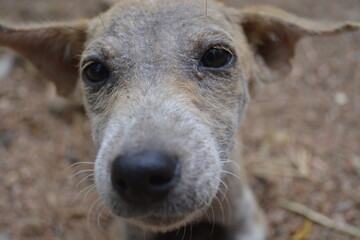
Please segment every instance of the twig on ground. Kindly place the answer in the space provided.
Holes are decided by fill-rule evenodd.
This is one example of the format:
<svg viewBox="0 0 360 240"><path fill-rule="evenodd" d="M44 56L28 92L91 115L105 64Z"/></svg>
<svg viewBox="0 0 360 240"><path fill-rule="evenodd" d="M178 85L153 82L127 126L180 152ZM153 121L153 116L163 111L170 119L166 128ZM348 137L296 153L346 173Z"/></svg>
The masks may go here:
<svg viewBox="0 0 360 240"><path fill-rule="evenodd" d="M325 216L305 206L298 203L292 202L283 198L282 198L278 201L278 205L283 208L289 211L296 213L305 217L316 223L328 228L331 229L351 235L360 238L360 228L341 222L336 221Z"/></svg>

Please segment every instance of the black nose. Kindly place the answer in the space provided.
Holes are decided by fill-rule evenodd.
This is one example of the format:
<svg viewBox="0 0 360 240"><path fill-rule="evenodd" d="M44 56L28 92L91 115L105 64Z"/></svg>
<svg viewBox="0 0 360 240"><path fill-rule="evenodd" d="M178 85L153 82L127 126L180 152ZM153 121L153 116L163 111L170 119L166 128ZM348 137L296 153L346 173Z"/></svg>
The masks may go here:
<svg viewBox="0 0 360 240"><path fill-rule="evenodd" d="M111 179L113 187L118 194L125 200L132 203L143 203L147 204L163 200L174 187L179 179L180 173L180 168L177 157L169 155L163 152L152 150L154 151L143 151L133 155L125 156L120 156L115 159L112 165Z"/></svg>

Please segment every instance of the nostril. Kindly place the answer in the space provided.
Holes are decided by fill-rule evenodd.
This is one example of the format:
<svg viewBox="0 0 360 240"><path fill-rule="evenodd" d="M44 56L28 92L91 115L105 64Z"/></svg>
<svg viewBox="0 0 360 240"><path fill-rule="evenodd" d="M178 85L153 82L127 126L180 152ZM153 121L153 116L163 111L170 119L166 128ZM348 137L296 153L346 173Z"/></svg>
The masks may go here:
<svg viewBox="0 0 360 240"><path fill-rule="evenodd" d="M120 176L116 170L113 170L116 168L113 168L111 176L111 181L113 186L115 190L119 192L123 192L127 190L128 188L128 183Z"/></svg>
<svg viewBox="0 0 360 240"><path fill-rule="evenodd" d="M123 189L126 190L128 187L125 181L120 179L121 180L118 180L117 184L119 185L117 186Z"/></svg>
<svg viewBox="0 0 360 240"><path fill-rule="evenodd" d="M171 182L172 178L172 176L151 176L148 178L148 182L150 185L157 186L162 186L167 184Z"/></svg>

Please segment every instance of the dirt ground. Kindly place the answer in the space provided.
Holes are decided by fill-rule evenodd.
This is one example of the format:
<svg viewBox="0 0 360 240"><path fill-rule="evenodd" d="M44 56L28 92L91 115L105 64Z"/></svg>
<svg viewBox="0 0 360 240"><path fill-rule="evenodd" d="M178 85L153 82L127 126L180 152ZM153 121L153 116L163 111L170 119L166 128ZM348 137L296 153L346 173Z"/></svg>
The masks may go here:
<svg viewBox="0 0 360 240"><path fill-rule="evenodd" d="M357 239L317 224L278 206L278 199L283 198L299 203L338 222L343 222L360 227L360 43L360 32L335 37L304 39L298 46L292 74L287 80L267 85L252 102L242 129L244 140L244 156L251 183L269 219L270 239L276 240ZM78 171L90 169L91 165L69 167L76 162L94 161L95 152L91 139L88 122L82 113L76 111L65 115L49 109L50 102L46 96L46 85L28 63L19 60L10 75L0 81L0 240L62 240L105 239L107 229L113 220L98 200L91 186L91 176L79 185L80 180L92 172L85 172L72 177ZM94 16L108 5L104 0L31 0L0 0L0 21L22 22L72 19L80 17ZM347 20L360 21L360 0L354 0L227 0L231 5L242 6L253 3L266 3L281 7L303 16L327 20Z"/></svg>

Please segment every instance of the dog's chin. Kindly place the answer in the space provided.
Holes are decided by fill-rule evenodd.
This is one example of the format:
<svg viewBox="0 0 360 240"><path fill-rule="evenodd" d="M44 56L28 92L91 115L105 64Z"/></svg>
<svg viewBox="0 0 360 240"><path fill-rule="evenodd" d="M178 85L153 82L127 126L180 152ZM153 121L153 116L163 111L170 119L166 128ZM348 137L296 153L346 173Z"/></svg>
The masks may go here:
<svg viewBox="0 0 360 240"><path fill-rule="evenodd" d="M137 226L143 229L148 230L154 232L161 232L163 233L171 231L179 228L187 224L192 221L199 215L197 211L193 213L180 216L166 216L149 215L144 217L127 219L128 222Z"/></svg>

